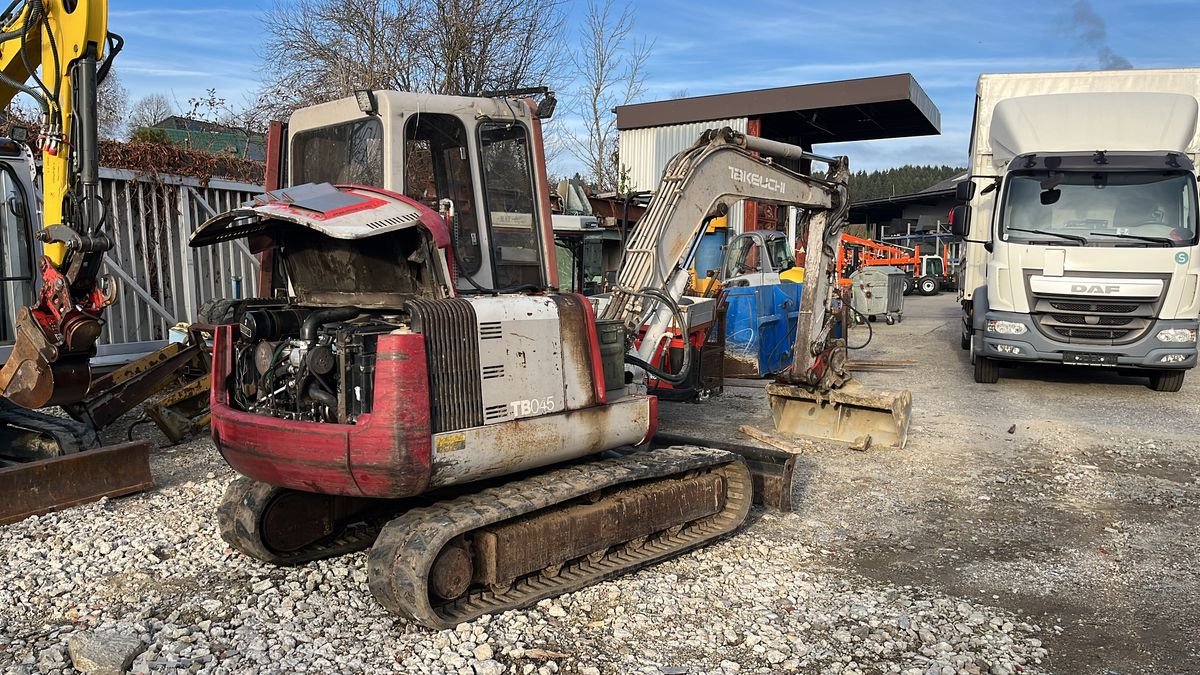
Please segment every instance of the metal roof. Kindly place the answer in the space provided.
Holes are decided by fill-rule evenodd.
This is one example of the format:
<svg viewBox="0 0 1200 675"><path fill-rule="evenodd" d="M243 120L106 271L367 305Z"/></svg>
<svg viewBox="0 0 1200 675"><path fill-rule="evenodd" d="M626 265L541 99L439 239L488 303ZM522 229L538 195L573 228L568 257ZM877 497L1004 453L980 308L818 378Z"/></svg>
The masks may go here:
<svg viewBox="0 0 1200 675"><path fill-rule="evenodd" d="M761 122L760 135L777 140L812 144L938 134L940 130L940 112L912 75L906 73L886 76L810 84L635 104L616 108L618 130L672 125L736 117L758 118Z"/></svg>

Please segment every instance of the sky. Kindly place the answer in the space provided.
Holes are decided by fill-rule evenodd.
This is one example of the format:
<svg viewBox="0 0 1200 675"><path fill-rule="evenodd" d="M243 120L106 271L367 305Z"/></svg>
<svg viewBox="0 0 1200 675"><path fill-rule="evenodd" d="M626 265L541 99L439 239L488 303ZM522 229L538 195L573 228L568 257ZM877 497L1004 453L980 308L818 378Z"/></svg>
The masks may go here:
<svg viewBox="0 0 1200 675"><path fill-rule="evenodd" d="M965 165L976 81L980 73L1094 69L1128 65L1138 68L1200 66L1195 40L1200 33L1200 0L1007 0L1000 2L961 0L815 2L800 0L641 0L634 3L637 36L653 41L643 101L740 91L910 72L940 110L941 135L818 146L817 151L849 155L852 168L870 170L909 164ZM183 107L210 88L232 103L240 103L259 86L261 61L256 45L262 41L260 15L274 0L214 0L191 4L175 0L110 0L110 29L124 36L127 45L115 64L131 100L160 91ZM579 26L584 3L566 0L568 44ZM572 171L570 158L560 158L559 171ZM571 89L560 87L560 99Z"/></svg>

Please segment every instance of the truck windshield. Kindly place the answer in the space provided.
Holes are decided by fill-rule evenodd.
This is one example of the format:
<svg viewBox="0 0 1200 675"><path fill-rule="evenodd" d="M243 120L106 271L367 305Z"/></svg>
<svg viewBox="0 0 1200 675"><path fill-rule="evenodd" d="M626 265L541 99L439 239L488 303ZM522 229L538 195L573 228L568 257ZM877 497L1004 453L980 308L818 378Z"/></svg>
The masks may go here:
<svg viewBox="0 0 1200 675"><path fill-rule="evenodd" d="M1005 240L1036 244L1104 246L1190 246L1196 243L1197 229L1196 188L1194 178L1188 172L1072 172L1052 174L1042 171L1015 173L1008 179L1001 214L1000 237Z"/></svg>

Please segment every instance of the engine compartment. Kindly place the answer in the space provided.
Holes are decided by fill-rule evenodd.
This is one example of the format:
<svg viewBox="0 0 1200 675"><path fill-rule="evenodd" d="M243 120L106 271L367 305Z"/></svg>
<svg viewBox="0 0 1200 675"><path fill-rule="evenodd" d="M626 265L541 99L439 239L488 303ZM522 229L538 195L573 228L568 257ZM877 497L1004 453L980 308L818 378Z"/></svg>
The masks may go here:
<svg viewBox="0 0 1200 675"><path fill-rule="evenodd" d="M359 416L372 411L377 337L398 330L408 332L409 321L396 310L370 311L352 307L313 307L280 304L246 311L239 322L230 390L230 404L242 411L285 419L329 423L354 424Z"/></svg>

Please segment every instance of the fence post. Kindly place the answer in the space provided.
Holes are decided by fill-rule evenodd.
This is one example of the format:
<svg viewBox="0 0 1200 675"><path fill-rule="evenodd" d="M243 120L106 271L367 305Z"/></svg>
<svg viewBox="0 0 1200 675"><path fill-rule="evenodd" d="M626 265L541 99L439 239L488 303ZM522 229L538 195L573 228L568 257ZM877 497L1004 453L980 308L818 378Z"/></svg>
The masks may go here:
<svg viewBox="0 0 1200 675"><path fill-rule="evenodd" d="M183 284L185 315L185 320L192 321L197 320L197 300L195 290L195 261L196 249L192 248L186 244L193 230L192 219L192 210L190 204L190 189L179 189L178 194L178 205L182 230L180 241L184 259L186 263L182 280Z"/></svg>

